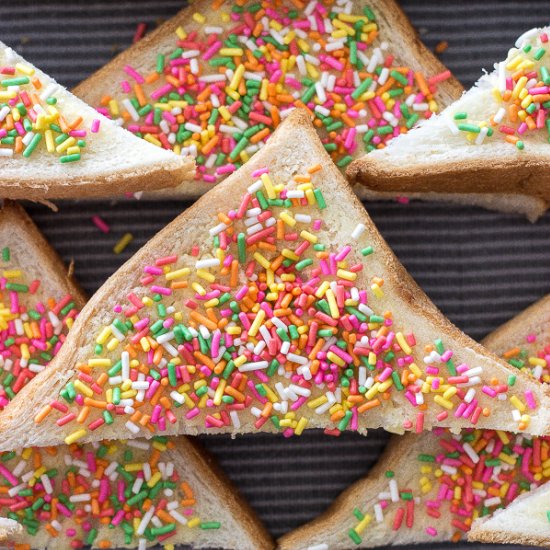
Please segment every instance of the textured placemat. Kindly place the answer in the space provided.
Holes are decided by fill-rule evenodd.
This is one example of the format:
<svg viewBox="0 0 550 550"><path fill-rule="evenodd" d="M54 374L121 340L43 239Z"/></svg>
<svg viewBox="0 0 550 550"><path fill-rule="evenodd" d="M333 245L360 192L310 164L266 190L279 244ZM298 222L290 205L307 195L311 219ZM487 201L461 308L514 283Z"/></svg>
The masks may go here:
<svg viewBox="0 0 550 550"><path fill-rule="evenodd" d="M369 204L369 212L397 255L442 311L464 331L479 339L538 298L550 291L550 214L534 225L519 217L499 215L474 208L415 203L409 204ZM260 515L275 537L319 515L340 491L367 472L386 443L387 435L375 431L365 438L345 433L341 438L328 438L317 432L306 432L302 437L290 439L262 434L234 439L214 435L201 438ZM184 3L176 0L118 2L86 0L39 2L1 0L0 5L0 38L66 85L73 86L131 42L138 23L147 22L150 30L160 20L174 14ZM106 202L62 203L58 214L33 204L27 209L66 261L74 259L77 278L90 294L129 256L189 204L182 202L150 202L122 201L115 205ZM450 45L441 57L466 87L480 75L482 66L490 69L493 61L502 58L517 36L529 27L546 24L550 18L550 1L420 1L404 0L402 4L430 48L445 39ZM112 246L128 230L135 239L120 257L113 254ZM112 228L108 235L101 234L89 219L95 214L101 215ZM444 547L470 549L484 546L461 544Z"/></svg>

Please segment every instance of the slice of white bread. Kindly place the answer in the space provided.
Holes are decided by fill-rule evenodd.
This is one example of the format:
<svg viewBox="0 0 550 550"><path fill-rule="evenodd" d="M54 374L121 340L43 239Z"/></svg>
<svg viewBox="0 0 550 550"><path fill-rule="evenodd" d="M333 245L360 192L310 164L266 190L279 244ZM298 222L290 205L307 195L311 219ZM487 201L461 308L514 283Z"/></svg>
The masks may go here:
<svg viewBox="0 0 550 550"><path fill-rule="evenodd" d="M467 532L451 523L457 519L468 527L469 515L453 514L449 500L438 506L434 504L441 489L440 476L450 472L438 472L433 462L421 462L418 455L442 456L450 450L442 445L464 443L465 432L456 436L446 433L427 433L417 436L411 434L393 437L375 466L367 476L344 491L323 514L311 522L282 537L279 541L280 550L332 550L357 546L349 536L350 530L354 529L361 540L360 547L372 547L415 543L442 542L464 538ZM521 352L507 357L537 358L550 343L550 295L537 302L490 334L482 343L500 356L517 347ZM378 523L373 507L381 502L379 495L389 490L388 471L393 471L399 490L407 489L412 492L415 504L414 521L410 528L405 524L396 531L393 527L398 508L406 506L406 502L395 503L388 497L388 505L383 511L384 521ZM504 475L511 475L516 482L522 482L524 492L534 480L522 475L521 456L513 446L525 451L525 437L508 434L511 443L507 445L508 453L519 463L504 466ZM496 490L503 488L502 499L509 489L508 477L497 483L499 473L494 470L477 489L484 492L492 482L491 494L482 498L491 498ZM488 542L511 542L526 543L527 539L502 539L495 533L494 538L476 539ZM538 467L536 486L550 479L550 472ZM491 445L499 444L501 436L494 432L484 432ZM550 438L538 438L537 446L550 450ZM363 514L372 517L359 527L361 520L353 513L356 508ZM496 510L501 504L497 501L488 506L488 513ZM428 514L429 509L439 511L440 517ZM483 521L473 523L481 529L487 524ZM458 470L463 481L469 472ZM487 455L486 450L477 450L480 456ZM480 512L481 506L472 504L473 508ZM521 521L513 522L521 530ZM513 373L518 366L510 366ZM531 493L525 492L526 501ZM426 505L432 501L431 509ZM461 499L460 504L468 507ZM436 531L427 532L430 527Z"/></svg>
<svg viewBox="0 0 550 550"><path fill-rule="evenodd" d="M151 441L107 442L51 448L19 449L16 453L2 454L2 470L18 487L14 495L7 492L14 487L8 482L3 482L4 498L14 500L14 505L0 504L0 514L10 519L0 519L0 540L4 538L6 546L23 545L36 549L71 550L77 542L93 548L139 548L169 544L197 548L218 548L240 550L267 550L275 547L273 542L255 514L224 475L199 445L184 437L170 439L162 438ZM48 512L48 498L52 504ZM18 506L19 510L9 511Z"/></svg>
<svg viewBox="0 0 550 550"><path fill-rule="evenodd" d="M58 350L72 325L74 318L86 302L84 294L65 267L62 261L23 209L16 203L5 201L0 213L0 346L2 353L0 364L0 408L4 408L13 396L38 372L47 367L49 360Z"/></svg>
<svg viewBox="0 0 550 550"><path fill-rule="evenodd" d="M534 75L544 64L545 55L540 61L534 58L539 50L548 55L548 43L540 40L549 29L531 29L520 37L504 62L495 64L494 72L483 75L473 87L440 114L395 140L386 148L375 151L350 165L346 173L351 181L362 183L375 192L392 192L406 195L417 192L444 193L514 194L521 193L531 196L540 205L528 213L534 219L550 200L550 182L545 167L549 160L548 133L543 121L535 122L535 129L522 134L514 133L524 144L523 150L505 141L501 128L506 127L514 130L520 127L520 122L511 122L507 109L513 103L495 95L495 90L504 93L507 77L511 75L510 63L527 62ZM477 133L458 130L459 126L465 122L477 128ZM484 138L479 123L485 123L493 135ZM539 89L536 76L529 80L525 79L528 86ZM536 95L528 95L522 101L535 101ZM520 50L526 47L532 47L529 54Z"/></svg>
<svg viewBox="0 0 550 550"><path fill-rule="evenodd" d="M550 547L550 481L538 488L521 495L504 509L497 510L493 515L475 520L468 534L468 540L489 543L517 544L541 547Z"/></svg>
<svg viewBox="0 0 550 550"><path fill-rule="evenodd" d="M76 87L74 93L92 106L105 108L118 120L127 110L122 102L136 97L134 90L135 81L126 68L131 67L145 79L157 70L159 54L169 57L176 48L179 35L198 33L198 37L182 42L183 52L192 56L198 42L202 54L210 50L213 35L224 41L231 31L250 20L239 18L235 12L230 20L232 2L215 2L208 0L195 2L112 60ZM335 10L350 16L342 22L350 30L356 15L362 16L365 8L374 12L379 37L360 54L372 59L374 50L384 46L381 56L394 55L396 60L392 67L408 67L423 74L427 80L448 70L421 41L404 13L394 0L375 0L320 2L328 11ZM349 46L335 50L314 49L317 42L301 26L302 32L298 38L311 47L306 54L313 59L305 76L296 65L287 71L288 76L294 79L290 85L281 79L278 83L284 93L297 93L296 99L300 99L308 88L295 86L307 76L321 85L329 74L341 78L344 71L324 65L319 56L327 54L344 60L350 57ZM314 3L285 0L281 2L264 2L262 8L271 8L281 14L286 8L295 9L299 6L304 12L297 10L300 22L307 22L307 16L314 14L328 26L327 19L319 16ZM452 76L438 84L433 97L440 109L460 97L463 89L459 82ZM213 185L200 179L177 188L178 195L194 198L206 192ZM211 66L209 62L222 56L209 54L208 62L197 55L201 77L219 75L220 68ZM275 69L271 66L267 72L251 67L248 62L245 78L272 76ZM150 93L165 82L162 77L151 84L146 82L140 85L148 102ZM362 137L366 130L361 130L356 139L358 146L350 155L354 158L360 158L365 150ZM295 27L294 21L279 28L275 26L269 31L278 39L279 33L286 38L286 30ZM363 125L373 116L370 112L353 120L356 126ZM293 103L282 101L278 104L270 99L278 110L284 113ZM111 97L119 103L114 113L103 97ZM328 92L313 95L312 99L323 104ZM128 116L125 126L142 124L143 116L138 121ZM328 32L318 32L325 42L336 41ZM250 40L238 45L251 55ZM291 51L294 56L305 53L299 44ZM256 3L249 1L238 5L245 11ZM129 93L123 93L121 84L125 81L130 82ZM211 112L210 100L207 96L202 101ZM244 128L252 126L257 122L245 120ZM188 91L194 99L198 93L192 87ZM221 27L222 33L204 31ZM416 83L410 89L415 93L419 90ZM233 125L233 120L221 121L226 125ZM266 108L263 114L269 117L271 112ZM323 137L327 137L327 131L320 131ZM340 152L336 158L340 159L345 155ZM256 10L251 15L257 21ZM273 131L274 125L268 126L269 132ZM267 33L267 39L273 40L271 34ZM350 106L357 102L352 98ZM223 179L223 174L216 179Z"/></svg>
<svg viewBox="0 0 550 550"><path fill-rule="evenodd" d="M470 426L548 433L550 419L548 389L519 371L515 385L508 386L509 366L462 333L441 314L398 262L335 165L331 162L305 112L296 109L255 157L168 225L107 281L83 309L67 342L53 365L28 385L0 417L0 450L17 445L49 445L108 438L149 437L157 430L164 434L235 433L281 429L287 436L309 427L327 428L333 432L381 427L398 432L442 426L457 429ZM102 423L107 408L116 412L112 424ZM534 397L534 407L525 409L526 394ZM74 413L78 419L65 423L61 418ZM270 195L275 202L260 208Z"/></svg>
<svg viewBox="0 0 550 550"><path fill-rule="evenodd" d="M194 163L191 157L180 157L139 139L99 114L91 107L65 89L6 45L0 42L0 171L3 177L0 186L0 198L22 198L36 200L43 198L77 198L119 195L125 192L133 192L170 187L193 178ZM15 145L5 144L6 140L22 139L21 151L17 152ZM51 130L53 124L58 130ZM49 135L52 141L48 146Z"/></svg>

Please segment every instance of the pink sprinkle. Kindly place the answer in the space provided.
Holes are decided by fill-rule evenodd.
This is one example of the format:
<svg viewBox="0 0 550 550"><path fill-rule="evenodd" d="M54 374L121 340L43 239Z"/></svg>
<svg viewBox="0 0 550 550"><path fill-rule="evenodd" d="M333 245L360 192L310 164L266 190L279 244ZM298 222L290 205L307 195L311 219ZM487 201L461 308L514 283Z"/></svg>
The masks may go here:
<svg viewBox="0 0 550 550"><path fill-rule="evenodd" d="M426 533L431 536L435 536L437 535L437 531L433 526L432 528L431 526L426 528Z"/></svg>
<svg viewBox="0 0 550 550"><path fill-rule="evenodd" d="M533 410L536 409L536 402L534 398L533 394L531 390L526 390L524 393L527 404L529 408Z"/></svg>
<svg viewBox="0 0 550 550"><path fill-rule="evenodd" d="M536 334L529 334L526 338L527 342L530 343L534 343L536 340Z"/></svg>
<svg viewBox="0 0 550 550"><path fill-rule="evenodd" d="M92 218L93 223L97 226L99 230L106 234L110 232L110 228L106 222L99 216L95 214Z"/></svg>
<svg viewBox="0 0 550 550"><path fill-rule="evenodd" d="M134 79L138 84L142 84L146 81L145 80L138 72L129 65L127 65L123 67L124 72Z"/></svg>

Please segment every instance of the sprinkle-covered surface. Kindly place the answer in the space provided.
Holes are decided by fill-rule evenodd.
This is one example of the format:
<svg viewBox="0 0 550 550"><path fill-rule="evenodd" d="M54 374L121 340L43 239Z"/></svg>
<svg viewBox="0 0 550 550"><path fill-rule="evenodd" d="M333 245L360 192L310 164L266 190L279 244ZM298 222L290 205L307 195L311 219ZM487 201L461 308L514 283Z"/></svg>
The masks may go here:
<svg viewBox="0 0 550 550"><path fill-rule="evenodd" d="M549 28L533 28L520 36L504 61L495 64L495 73L482 77L478 86L486 92L479 99L480 104L472 107L473 112L455 109L445 118L452 134L464 133L467 140L476 145L497 140L505 141L520 150L527 148L525 141L535 135L535 141L548 141L550 133L550 122L546 114L550 108L549 35Z"/></svg>
<svg viewBox="0 0 550 550"><path fill-rule="evenodd" d="M68 163L79 161L86 144L86 138L89 132L97 133L101 127L99 119L94 120L88 129L81 116L65 116L62 104L58 106L59 92L66 94L57 83L53 82L42 73L38 73L30 64L21 61L11 48L7 48L0 44L0 158L20 157L24 159L43 151L58 157L60 163Z"/></svg>
<svg viewBox="0 0 550 550"><path fill-rule="evenodd" d="M218 518L201 517L193 486L188 479L189 473L172 440L158 437L150 441L105 442L83 445L74 444L68 447L27 448L0 454L0 515L15 520L23 526L24 538L29 535L58 548L80 548L91 545L97 548L113 548L122 544L140 549L156 544L168 545L179 536L179 540L193 540L192 531L218 529L222 526Z"/></svg>
<svg viewBox="0 0 550 550"><path fill-rule="evenodd" d="M505 506L521 494L546 482L550 476L550 442L548 437L538 438L493 431L465 430L459 435L452 435L444 430L436 429L433 433L423 436L423 445L414 444L413 449L416 455L403 457L416 463L416 474L413 479L403 480L398 469L386 471L387 485L378 495L364 495L373 502L367 508L359 502L353 512L352 526L347 532L351 544L358 546L369 539L369 527L375 528L376 524L384 522L391 531L419 528L414 515L422 515L420 527L428 537L441 537L448 533L451 541L456 542L465 536L475 518L487 515ZM393 447L399 453L400 446Z"/></svg>
<svg viewBox="0 0 550 550"><path fill-rule="evenodd" d="M38 373L44 370L59 350L78 313L78 307L70 294L53 296L43 300L37 297L42 294L41 280L30 277L26 271L20 267L9 246L3 246L0 251L0 410L3 410L13 397Z"/></svg>
<svg viewBox="0 0 550 550"><path fill-rule="evenodd" d="M415 203L408 204L370 203L369 212L401 260L438 306L466 332L479 339L550 290L549 222L545 216L535 226L525 220L471 208ZM205 436L200 439L215 455L275 536L314 518L347 486L366 473L385 445L386 435L373 430L367 438L349 432L327 444L321 431L307 431L299 438L282 438L259 433L231 440L224 436ZM130 4L77 0L70 3L48 2L48 19L43 17L42 3L24 0L0 5L2 39L69 88L77 84L131 43L138 24L145 21L152 30L160 18L172 17L182 6L181 0L136 0ZM77 276L89 295L124 261L187 205L172 201L142 202L131 204L65 203L55 217L40 205L28 205L31 214L68 263L74 257ZM533 0L520 3L472 0L465 11L455 2L401 0L401 4L430 48L445 39L450 45L441 57L466 87L478 78L482 66L490 67L494 59L504 59L509 46L525 30L550 19L549 3ZM136 240L118 257L110 250L125 231L132 231ZM111 233L103 236L89 220L98 213L113 228ZM429 548L475 549L488 548L480 544L434 544ZM77 33L59 33L61 21L68 19L80 29ZM66 61L67 49L73 47L86 53ZM101 39L90 42L90 34ZM480 35L486 39L480 49Z"/></svg>
<svg viewBox="0 0 550 550"><path fill-rule="evenodd" d="M265 167L253 170L241 200L228 200L232 207L209 215L210 225L196 244L185 244L141 267L140 285L115 306L109 321L94 334L93 354L75 365L77 372L54 399L36 413L35 423L40 424L47 418L65 429L67 445L100 432L117 420L127 434L135 437L145 430L162 433L180 420L203 429L238 432L270 428L287 436L300 435L309 425L325 427L328 435L380 425L380 419L369 423L369 415L381 409L390 417L393 408L401 407L402 424L389 427L423 432L425 420L444 427L457 420L474 427L496 407L521 431L526 429L539 406L535 392L519 384L515 374L486 375L482 364L467 362L464 354L457 355L432 328L433 340L418 340L406 321L391 311L402 298L382 302L385 295L384 279L367 267L382 245L370 228L359 222L348 234L331 241L333 207L320 189L328 189L321 164L296 174L290 182Z"/></svg>
<svg viewBox="0 0 550 550"><path fill-rule="evenodd" d="M438 74L426 74L401 65L398 52L391 50L377 23L377 14L367 6L360 8L345 0L334 2L268 1L213 2L214 14L206 16L197 10L173 32L173 44L157 53L155 66L147 67L141 61L137 67L128 64L113 78L112 89L101 98L98 111L121 122L128 130L154 144L184 155L192 154L198 162L197 179L213 184L234 171L265 143L273 131L295 106L305 106L312 112L326 148L338 166L344 168L356 156L383 146L388 140L407 131L439 110L436 98L437 86L451 76L449 70Z"/></svg>

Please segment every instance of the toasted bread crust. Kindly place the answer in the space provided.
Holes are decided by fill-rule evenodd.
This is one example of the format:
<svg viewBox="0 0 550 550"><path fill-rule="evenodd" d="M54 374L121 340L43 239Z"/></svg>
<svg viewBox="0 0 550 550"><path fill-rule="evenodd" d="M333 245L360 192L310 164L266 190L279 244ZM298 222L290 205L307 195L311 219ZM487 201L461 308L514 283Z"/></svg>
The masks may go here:
<svg viewBox="0 0 550 550"><path fill-rule="evenodd" d="M43 235L23 208L16 202L5 200L0 213L0 223L9 226L19 242L24 242L29 250L29 261L34 265L40 265L41 273L36 272L35 276L46 276L55 280L60 285L60 292L70 293L78 309L82 309L86 303L87 297L74 277L68 271L62 260ZM10 243L2 243L3 247Z"/></svg>

